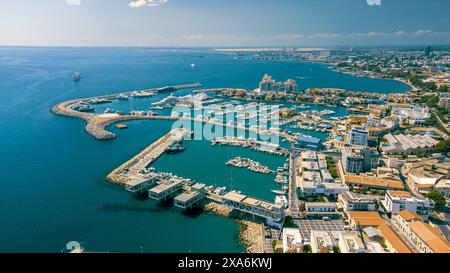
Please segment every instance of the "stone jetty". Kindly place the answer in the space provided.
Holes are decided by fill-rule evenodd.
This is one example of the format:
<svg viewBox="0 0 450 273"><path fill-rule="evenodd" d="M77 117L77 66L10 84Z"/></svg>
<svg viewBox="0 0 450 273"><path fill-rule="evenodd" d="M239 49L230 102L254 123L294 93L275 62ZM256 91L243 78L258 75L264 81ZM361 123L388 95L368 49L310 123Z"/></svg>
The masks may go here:
<svg viewBox="0 0 450 273"><path fill-rule="evenodd" d="M85 131L97 140L110 140L116 138L115 134L105 129L106 127L118 122L133 120L177 120L177 117L141 115L130 115L108 114L99 114L77 111L73 109L74 106L81 103L87 103L93 100L110 100L118 98L120 96L130 96L137 93L147 92L163 92L164 88L157 89L152 89L133 91L97 97L72 100L60 103L52 108L51 112L57 115L82 119L86 122ZM171 90L176 90L201 87L201 84L197 83L198 84L193 84L170 86Z"/></svg>

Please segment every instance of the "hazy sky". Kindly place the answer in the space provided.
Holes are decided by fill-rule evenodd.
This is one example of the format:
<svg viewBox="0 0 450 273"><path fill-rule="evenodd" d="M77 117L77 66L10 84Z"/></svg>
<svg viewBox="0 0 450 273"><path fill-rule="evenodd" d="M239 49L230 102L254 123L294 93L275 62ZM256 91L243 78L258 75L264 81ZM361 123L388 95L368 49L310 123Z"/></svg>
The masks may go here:
<svg viewBox="0 0 450 273"><path fill-rule="evenodd" d="M79 46L291 46L376 45L439 44L450 44L450 0L444 0L136 0L21 0L14 1L0 0L0 45L46 45Z"/></svg>

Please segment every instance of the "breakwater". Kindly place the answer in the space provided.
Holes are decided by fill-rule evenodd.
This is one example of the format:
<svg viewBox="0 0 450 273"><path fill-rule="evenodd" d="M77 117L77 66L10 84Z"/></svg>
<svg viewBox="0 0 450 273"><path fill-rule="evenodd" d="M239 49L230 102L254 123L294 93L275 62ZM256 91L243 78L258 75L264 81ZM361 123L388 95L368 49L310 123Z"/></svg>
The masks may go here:
<svg viewBox="0 0 450 273"><path fill-rule="evenodd" d="M133 120L177 120L177 117L158 116L140 115L118 115L120 114L103 115L88 113L74 110L73 107L77 104L86 103L92 100L107 100L116 99L121 96L130 96L135 94L164 92L169 89L173 91L184 89L195 88L201 87L201 84L197 83L198 84L193 84L179 85L167 87L151 89L132 91L102 96L72 100L63 102L55 106L51 110L51 112L57 115L82 119L86 122L85 131L97 140L110 140L116 138L115 134L105 129L106 127L118 122Z"/></svg>
<svg viewBox="0 0 450 273"><path fill-rule="evenodd" d="M264 235L265 229L263 224L243 219L240 215L234 213L232 209L227 206L211 202L203 206L204 211L221 216L231 218L239 225L240 229L240 240L242 244L246 249L246 253L264 253Z"/></svg>
<svg viewBox="0 0 450 273"><path fill-rule="evenodd" d="M159 139L151 144L146 148L138 154L114 170L107 176L107 180L112 183L122 185L126 185L131 182L135 180L140 180L145 181L147 178L145 173L141 171L162 155L168 147L170 147L174 142L183 137L186 133L186 129L174 129L168 133L163 136Z"/></svg>

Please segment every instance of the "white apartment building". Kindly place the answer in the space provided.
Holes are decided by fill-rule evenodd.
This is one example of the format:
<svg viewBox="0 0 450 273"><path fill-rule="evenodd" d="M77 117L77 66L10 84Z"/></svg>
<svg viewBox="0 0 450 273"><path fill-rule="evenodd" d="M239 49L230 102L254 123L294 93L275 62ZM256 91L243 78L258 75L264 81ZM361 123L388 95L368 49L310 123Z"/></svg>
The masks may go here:
<svg viewBox="0 0 450 273"><path fill-rule="evenodd" d="M347 191L349 192L344 192L340 194L339 193L338 200L342 206L345 212L350 211L374 211L376 207L374 198L368 195L358 194L358 193Z"/></svg>
<svg viewBox="0 0 450 273"><path fill-rule="evenodd" d="M403 191L386 191L385 198L382 203L386 210L393 215L397 214L401 211L406 210L412 212L425 218L427 218L431 209L434 208L434 202L428 198L412 196L409 192Z"/></svg>
<svg viewBox="0 0 450 273"><path fill-rule="evenodd" d="M368 142L369 136L368 132L364 129L362 128L358 128L354 127L349 133L349 144L351 145L368 146Z"/></svg>

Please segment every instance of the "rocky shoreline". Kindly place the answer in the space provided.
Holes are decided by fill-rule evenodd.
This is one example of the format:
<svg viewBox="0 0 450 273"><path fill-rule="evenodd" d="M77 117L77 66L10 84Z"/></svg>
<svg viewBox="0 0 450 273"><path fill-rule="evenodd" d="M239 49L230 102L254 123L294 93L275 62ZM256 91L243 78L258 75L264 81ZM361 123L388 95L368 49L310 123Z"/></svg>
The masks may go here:
<svg viewBox="0 0 450 273"><path fill-rule="evenodd" d="M244 219L239 219L232 209L224 205L219 204L211 202L204 205L203 209L207 212L221 216L231 218L239 225L240 229L240 241L245 248L247 253L264 253L264 247L262 239L264 235L264 228L263 224L257 223Z"/></svg>

